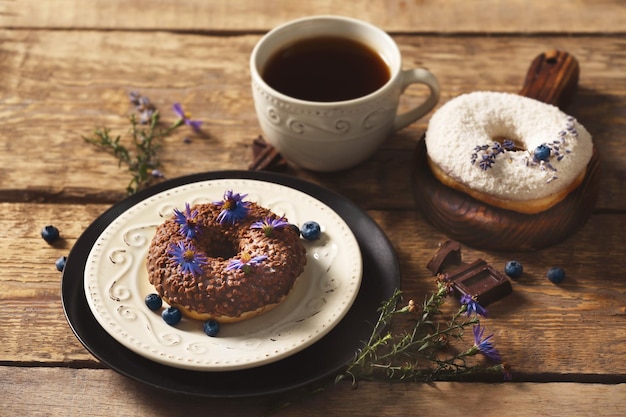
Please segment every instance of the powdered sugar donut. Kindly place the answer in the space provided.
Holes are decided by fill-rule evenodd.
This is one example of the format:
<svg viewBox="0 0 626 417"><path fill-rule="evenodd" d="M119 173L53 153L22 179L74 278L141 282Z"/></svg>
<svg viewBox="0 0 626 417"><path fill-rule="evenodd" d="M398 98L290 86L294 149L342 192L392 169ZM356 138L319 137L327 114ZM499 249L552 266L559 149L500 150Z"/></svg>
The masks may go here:
<svg viewBox="0 0 626 417"><path fill-rule="evenodd" d="M561 201L582 182L593 151L592 138L586 129L572 117L567 115L554 106L520 95L496 92L476 92L462 95L444 104L431 118L425 137L429 165L434 175L443 183L491 205L528 214L544 211Z"/></svg>

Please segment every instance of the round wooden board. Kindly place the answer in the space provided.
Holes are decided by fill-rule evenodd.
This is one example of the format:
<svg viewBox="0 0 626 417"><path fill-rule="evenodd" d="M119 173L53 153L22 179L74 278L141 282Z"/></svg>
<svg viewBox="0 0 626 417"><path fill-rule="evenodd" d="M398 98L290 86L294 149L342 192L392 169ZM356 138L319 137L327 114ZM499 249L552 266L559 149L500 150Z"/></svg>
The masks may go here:
<svg viewBox="0 0 626 417"><path fill-rule="evenodd" d="M414 196L419 207L428 221L450 237L468 246L479 249L501 251L535 251L559 243L579 230L591 215L598 197L600 177L600 161L599 154L595 145L583 183L558 204L541 213L529 215L494 207L444 185L435 178L428 166L425 141L423 137L418 143L414 154L412 175ZM523 88L520 94L562 107L570 99L578 81L578 64L572 56L564 52L552 51L538 56L532 63Z"/></svg>

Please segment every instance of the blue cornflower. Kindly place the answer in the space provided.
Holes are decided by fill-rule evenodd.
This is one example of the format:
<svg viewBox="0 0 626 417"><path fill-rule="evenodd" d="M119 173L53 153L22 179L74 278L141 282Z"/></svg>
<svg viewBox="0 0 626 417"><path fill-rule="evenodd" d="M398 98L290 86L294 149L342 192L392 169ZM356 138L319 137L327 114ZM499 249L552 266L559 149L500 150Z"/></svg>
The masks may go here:
<svg viewBox="0 0 626 417"><path fill-rule="evenodd" d="M185 211L184 213L177 209L174 209L175 220L180 226L180 231L183 236L188 239L192 239L198 235L200 231L200 223L197 218L199 212L196 210L191 211L189 203L185 203Z"/></svg>
<svg viewBox="0 0 626 417"><path fill-rule="evenodd" d="M266 255L258 255L254 257L248 253L243 253L240 259L231 259L225 271L237 270L241 270L245 273L250 273L251 267L257 265L268 258Z"/></svg>
<svg viewBox="0 0 626 417"><path fill-rule="evenodd" d="M467 310L466 311L466 316L470 316L473 313L483 317L487 317L487 310L479 304L475 298L465 293L460 300L461 304L465 305Z"/></svg>
<svg viewBox="0 0 626 417"><path fill-rule="evenodd" d="M196 131L200 129L202 122L196 120L192 120L190 115L184 111L180 103L175 103L173 106L173 110L180 119L180 121L191 127Z"/></svg>
<svg viewBox="0 0 626 417"><path fill-rule="evenodd" d="M261 221L257 221L250 226L252 229L261 229L264 233L266 237L271 237L274 229L280 228L282 227L289 226L289 222L282 218L275 218L267 217Z"/></svg>
<svg viewBox="0 0 626 417"><path fill-rule="evenodd" d="M234 193L231 189L225 192L223 201L214 202L214 204L222 208L222 210L216 219L222 224L225 222L234 224L237 221L246 217L248 213L249 203L242 201L248 194L244 194Z"/></svg>
<svg viewBox="0 0 626 417"><path fill-rule="evenodd" d="M179 242L171 244L168 253L179 266L180 266L182 273L191 273L194 277L202 274L202 266L206 265L208 261L207 257L197 251L191 242L187 241L186 242L180 241Z"/></svg>
<svg viewBox="0 0 626 417"><path fill-rule="evenodd" d="M493 333L485 338L483 338L485 327L481 327L479 323L479 325L473 326L474 342L473 348L485 356L489 359L495 362L501 362L501 357L499 353L493 345L490 340L493 336Z"/></svg>

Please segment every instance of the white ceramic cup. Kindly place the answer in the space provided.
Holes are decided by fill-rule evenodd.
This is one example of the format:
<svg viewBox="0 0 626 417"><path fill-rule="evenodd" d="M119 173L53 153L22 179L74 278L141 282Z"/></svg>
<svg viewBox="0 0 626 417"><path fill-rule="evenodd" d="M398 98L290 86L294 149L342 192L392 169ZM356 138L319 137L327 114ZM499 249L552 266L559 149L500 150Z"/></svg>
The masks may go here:
<svg viewBox="0 0 626 417"><path fill-rule="evenodd" d="M433 109L439 98L439 84L434 75L426 69L418 68L403 70L400 50L391 37L381 29L366 22L340 16L314 16L291 21L275 28L266 34L254 47L250 60L253 99L260 126L266 140L272 145L288 160L306 169L323 172L337 171L353 167L371 157L382 143L395 132L409 125ZM361 97L344 101L326 102L308 101L290 97L272 88L263 80L262 75L267 62L279 50L297 41L322 36L339 36L358 41L379 53L389 67L390 79L376 91ZM431 93L424 102L402 114L397 114L400 97L409 85L418 83L427 85Z"/></svg>

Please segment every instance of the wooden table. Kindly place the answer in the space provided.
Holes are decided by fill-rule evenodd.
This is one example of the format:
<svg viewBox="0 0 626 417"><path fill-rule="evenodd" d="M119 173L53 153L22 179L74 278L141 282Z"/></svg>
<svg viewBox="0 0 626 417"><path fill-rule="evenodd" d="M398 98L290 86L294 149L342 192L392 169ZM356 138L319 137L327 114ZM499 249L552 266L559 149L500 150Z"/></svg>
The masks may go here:
<svg viewBox="0 0 626 417"><path fill-rule="evenodd" d="M276 401L268 397L239 400L187 397L157 391L110 370L89 354L70 330L61 305L61 274L55 270L54 260L68 253L79 236L103 211L124 198L128 175L113 158L82 141L98 125L122 132L128 128L128 92L134 89L149 97L168 119L168 109L176 100L205 124L205 138L178 131L163 142L161 171L169 178L206 171L247 168L251 160L251 143L260 133L252 105L248 66L249 53L264 32L285 21L310 14L341 14L367 20L391 32L404 54L404 66L425 66L436 74L442 86L441 104L459 94L476 90L518 92L531 59L546 50L566 50L580 60L580 86L568 111L582 122L593 135L602 159L601 193L592 217L575 236L555 246L533 253L498 253L463 247L466 259L483 258L500 269L510 258L522 261L527 275L513 283L513 295L490 306L490 317L483 322L495 333L494 340L514 372L512 383L446 382L427 384L367 382L354 389L345 382L277 411L279 416L518 415L624 415L626 394L626 189L626 132L626 9L620 2L572 1L395 1L307 2L115 0L105 2L0 0L0 206L0 246L4 261L0 279L0 415L5 416L39 415L128 416L259 415ZM387 234L399 258L404 293L419 300L434 287L426 263L446 236L424 220L411 194L411 168L414 145L426 129L430 114L388 140L375 157L360 166L342 173L322 174L293 169L287 173L337 191L368 213ZM40 238L40 229L50 223L61 229L63 243L51 246ZM567 272L566 282L556 287L544 277L549 266L563 266ZM425 92L413 87L403 105L419 101Z"/></svg>

